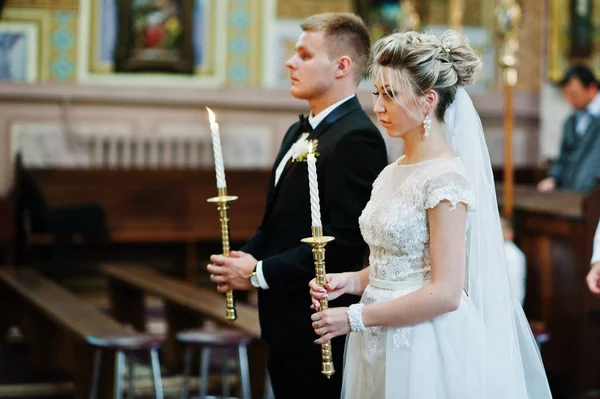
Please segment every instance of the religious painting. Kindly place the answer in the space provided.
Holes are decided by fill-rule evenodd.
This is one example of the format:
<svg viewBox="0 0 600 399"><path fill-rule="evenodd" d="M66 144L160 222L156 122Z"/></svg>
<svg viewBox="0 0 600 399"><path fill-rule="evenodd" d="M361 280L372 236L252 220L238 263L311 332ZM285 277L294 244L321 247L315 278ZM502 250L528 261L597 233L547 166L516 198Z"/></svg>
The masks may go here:
<svg viewBox="0 0 600 399"><path fill-rule="evenodd" d="M549 67L548 76L551 82L559 82L570 65L582 63L588 65L596 72L597 77L600 77L600 36L597 21L600 21L600 0L583 0L573 1L551 0L550 9L551 19L549 41Z"/></svg>
<svg viewBox="0 0 600 399"><path fill-rule="evenodd" d="M114 70L114 57L118 41L118 26L119 22L117 0L101 0L89 5L88 0L81 3L91 8L86 16L89 20L90 67L90 72L97 74L112 74ZM196 75L208 75L214 73L214 36L218 31L215 26L220 26L222 17L217 10L214 0L195 0L192 15L192 42L195 71Z"/></svg>
<svg viewBox="0 0 600 399"><path fill-rule="evenodd" d="M0 24L0 80L4 80L14 82L35 82L37 78L38 60L37 25L29 23L20 23L4 22Z"/></svg>
<svg viewBox="0 0 600 399"><path fill-rule="evenodd" d="M193 73L195 62L193 52L192 33L192 19L194 0L131 0L118 2L118 44L116 52L115 69L120 72L158 72Z"/></svg>

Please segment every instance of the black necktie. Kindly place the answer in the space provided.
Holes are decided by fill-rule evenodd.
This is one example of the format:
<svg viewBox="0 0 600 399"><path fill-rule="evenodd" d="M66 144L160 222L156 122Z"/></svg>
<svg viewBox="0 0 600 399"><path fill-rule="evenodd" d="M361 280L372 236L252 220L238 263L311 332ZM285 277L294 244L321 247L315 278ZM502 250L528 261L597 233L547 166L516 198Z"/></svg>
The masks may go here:
<svg viewBox="0 0 600 399"><path fill-rule="evenodd" d="M299 117L299 128L298 132L301 133L309 133L309 134L313 132L313 129L310 123L309 124L309 119L302 114L300 114Z"/></svg>

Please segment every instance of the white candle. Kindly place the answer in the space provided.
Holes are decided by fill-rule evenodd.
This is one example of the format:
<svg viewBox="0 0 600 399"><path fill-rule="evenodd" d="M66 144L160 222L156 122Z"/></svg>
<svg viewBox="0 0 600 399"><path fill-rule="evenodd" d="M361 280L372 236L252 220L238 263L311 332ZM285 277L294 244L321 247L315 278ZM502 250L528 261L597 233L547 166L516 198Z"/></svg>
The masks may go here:
<svg viewBox="0 0 600 399"><path fill-rule="evenodd" d="M216 123L216 119L214 114L210 108L206 107L209 114L210 127L211 131L213 150L215 166L217 185L218 188L226 188L226 183L225 176L221 143L218 123Z"/></svg>
<svg viewBox="0 0 600 399"><path fill-rule="evenodd" d="M316 168L316 158L312 151L312 142L309 145L309 152L307 156L308 173L309 181L310 200L311 212L311 218L312 226L321 226L321 221L318 184Z"/></svg>

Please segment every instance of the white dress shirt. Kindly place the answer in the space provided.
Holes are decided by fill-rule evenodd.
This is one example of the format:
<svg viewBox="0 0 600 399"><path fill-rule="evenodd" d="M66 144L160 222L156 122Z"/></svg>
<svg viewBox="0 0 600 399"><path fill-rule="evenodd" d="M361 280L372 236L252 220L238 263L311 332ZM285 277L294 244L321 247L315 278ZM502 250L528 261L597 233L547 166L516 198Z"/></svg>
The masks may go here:
<svg viewBox="0 0 600 399"><path fill-rule="evenodd" d="M506 262L510 288L513 298L523 305L525 297L526 283L526 259L524 253L511 241L504 241L504 247L505 245Z"/></svg>
<svg viewBox="0 0 600 399"><path fill-rule="evenodd" d="M576 134L580 135L584 135L591 120L591 117L600 117L600 92L594 98L588 105L585 110L585 112L581 111L577 114Z"/></svg>
<svg viewBox="0 0 600 399"><path fill-rule="evenodd" d="M331 105L315 116L311 113L309 116L308 120L312 128L316 129L319 124L335 109L342 104L355 96L354 94ZM286 164L291 157L293 152L292 148L285 154L277 168L276 171L274 184L277 185L282 174ZM261 288L264 289L269 289L269 286L264 276L262 269L262 261L258 261L256 268L257 277ZM299 141L307 137L309 135L305 133L297 140Z"/></svg>
<svg viewBox="0 0 600 399"><path fill-rule="evenodd" d="M593 252L591 262L592 265L598 262L600 262L600 223L599 223L596 230L594 238L593 247Z"/></svg>

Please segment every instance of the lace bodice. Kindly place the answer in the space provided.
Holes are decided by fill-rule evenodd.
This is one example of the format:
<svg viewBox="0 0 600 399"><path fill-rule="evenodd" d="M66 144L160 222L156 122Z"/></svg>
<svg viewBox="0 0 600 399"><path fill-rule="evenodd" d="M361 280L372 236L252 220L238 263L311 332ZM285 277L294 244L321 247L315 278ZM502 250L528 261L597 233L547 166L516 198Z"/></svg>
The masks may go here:
<svg viewBox="0 0 600 399"><path fill-rule="evenodd" d="M389 165L383 170L374 183L370 200L363 211L359 219L362 235L370 249L370 285L376 288L391 289L399 283L413 282L429 280L430 275L429 228L426 209L433 208L443 200L449 201L454 209L459 202L467 204L469 213L474 210L474 195L467 180L464 166L459 158L449 159L439 158L411 165L399 165L395 162Z"/></svg>
<svg viewBox="0 0 600 399"><path fill-rule="evenodd" d="M434 207L444 200L450 201L453 210L461 202L467 204L468 216L474 209L474 194L467 179L464 167L459 158L449 159L440 158L411 165L399 165L395 162L387 166L380 174L374 183L370 199L359 218L361 233L370 250L369 262L370 268L369 282L360 300L364 305L392 300L418 289L430 279L431 271L430 263L429 228L427 210ZM381 338L382 327L369 327L366 332L366 347L363 352L364 358L373 361L377 359L377 343ZM394 348L409 347L409 335L413 327L392 327L391 332Z"/></svg>

